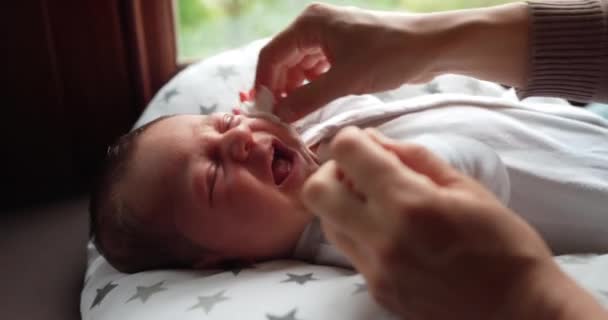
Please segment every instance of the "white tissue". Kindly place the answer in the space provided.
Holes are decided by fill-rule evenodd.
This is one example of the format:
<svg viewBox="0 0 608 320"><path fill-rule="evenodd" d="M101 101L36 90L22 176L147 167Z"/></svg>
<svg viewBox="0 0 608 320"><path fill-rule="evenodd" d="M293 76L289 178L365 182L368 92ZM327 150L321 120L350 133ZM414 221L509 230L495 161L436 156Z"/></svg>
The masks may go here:
<svg viewBox="0 0 608 320"><path fill-rule="evenodd" d="M284 126L289 127L286 123L284 123L275 115L271 112L275 103L274 97L271 91L265 86L261 86L260 88L256 90L255 97L255 101L246 101L241 103L241 109L246 116L252 117L263 118L270 121L280 124Z"/></svg>
<svg viewBox="0 0 608 320"><path fill-rule="evenodd" d="M260 88L256 91L254 108L260 112L268 113L272 113L272 110L275 103L274 96L272 92L268 88L264 86L260 86Z"/></svg>
<svg viewBox="0 0 608 320"><path fill-rule="evenodd" d="M256 90L255 97L255 101L248 101L242 102L241 109L249 114L263 113L272 114L272 110L275 103L274 97L271 91L265 86L261 86L260 88Z"/></svg>
<svg viewBox="0 0 608 320"><path fill-rule="evenodd" d="M292 125L284 122L277 116L272 113L275 102L273 94L267 87L261 86L255 95L255 101L246 101L241 103L241 110L243 114L249 117L264 119L275 123L283 127L290 132L292 136L299 137L298 133Z"/></svg>

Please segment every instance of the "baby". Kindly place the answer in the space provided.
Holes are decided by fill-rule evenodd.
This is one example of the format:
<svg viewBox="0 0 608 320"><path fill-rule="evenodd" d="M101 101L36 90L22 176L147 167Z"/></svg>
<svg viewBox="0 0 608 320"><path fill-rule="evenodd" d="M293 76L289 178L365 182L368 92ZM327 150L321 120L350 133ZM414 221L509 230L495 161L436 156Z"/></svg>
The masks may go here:
<svg viewBox="0 0 608 320"><path fill-rule="evenodd" d="M130 272L153 268L176 267L212 268L223 262L257 260L288 256L312 215L302 208L298 200L298 192L305 179L318 168L316 157L302 142L295 132L272 121L240 115L218 113L209 116L199 115L181 115L161 118L121 138L117 144L109 150L107 171L91 204L96 245L111 264L121 271Z"/></svg>
<svg viewBox="0 0 608 320"><path fill-rule="evenodd" d="M378 106L367 108L371 103L346 100L334 104L334 110L358 109L351 113L326 111L325 125L315 131L314 125L304 133L305 144L293 129L266 119L223 113L208 115L180 115L161 118L124 136L108 152L107 168L91 201L92 227L96 246L113 266L126 273L159 268L208 268L234 262L251 262L269 259L294 257L316 262L349 266L349 262L325 242L313 215L301 206L298 195L303 182L320 166L317 157L310 148L339 128L347 125L374 126L389 137L422 144L459 170L480 182L503 202L513 208L537 228L551 242L557 245L565 243L551 238L565 226L569 234L568 245L579 231L584 236L579 244L593 250L608 244L604 228L590 235L588 226L594 227L607 218L598 202L607 197L608 188L601 176L608 176L608 149L596 143L608 138L608 128L590 126L580 114L578 119L563 118L537 111L503 107L495 112L476 106L462 106L462 100L455 100L450 107L432 102L421 102L413 108L388 106L379 117ZM582 138L595 146L589 150L583 143L555 144L554 140L570 137ZM555 176L551 172L570 169L578 175ZM574 206L590 217L572 216ZM576 223L582 220L589 225L578 228ZM594 151L593 156L585 154L586 150ZM558 224L543 224L555 220Z"/></svg>

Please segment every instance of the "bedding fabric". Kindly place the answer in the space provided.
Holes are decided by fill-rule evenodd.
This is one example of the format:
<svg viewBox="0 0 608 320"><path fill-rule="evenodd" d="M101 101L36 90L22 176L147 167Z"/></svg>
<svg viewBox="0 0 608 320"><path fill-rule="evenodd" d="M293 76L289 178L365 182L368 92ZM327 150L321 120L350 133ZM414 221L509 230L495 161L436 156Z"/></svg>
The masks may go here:
<svg viewBox="0 0 608 320"><path fill-rule="evenodd" d="M362 277L350 270L335 267L315 265L293 260L272 261L230 270L189 271L181 270L166 270L143 272L129 275L118 272L89 244L88 265L80 308L83 319L242 319L393 319L391 315L378 306L369 295ZM190 66L179 74L160 90L134 126L138 127L162 115L181 113L207 113L230 110L238 104L238 92L248 90L253 82L257 54L266 41L257 41L245 47L227 52ZM395 90L377 94L376 98L384 102L440 93L452 93L499 98L503 101L516 101L515 93L498 85L465 77L448 75L440 77L425 85L405 86ZM608 304L608 255L589 254L559 256L555 258L562 268L596 296L604 305ZM567 105L566 101L559 99L533 98L526 101ZM302 127L315 121L314 115L297 124Z"/></svg>

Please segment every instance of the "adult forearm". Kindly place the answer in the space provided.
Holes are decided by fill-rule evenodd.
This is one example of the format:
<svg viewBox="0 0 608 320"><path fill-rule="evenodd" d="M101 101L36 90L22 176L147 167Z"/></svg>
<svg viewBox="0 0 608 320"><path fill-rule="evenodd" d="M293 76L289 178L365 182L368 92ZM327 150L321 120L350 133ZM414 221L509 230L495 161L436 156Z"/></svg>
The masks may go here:
<svg viewBox="0 0 608 320"><path fill-rule="evenodd" d="M531 96L552 96L581 101L608 101L608 1L598 0L537 0L487 8L430 14L423 19L428 26L440 26L443 45L436 48L441 50L434 68L436 74L457 73L516 87L520 98Z"/></svg>
<svg viewBox="0 0 608 320"><path fill-rule="evenodd" d="M500 315L498 319L544 319L567 320L592 319L608 319L608 313L588 292L579 286L570 278L552 261L548 261L544 265L538 266L522 277L517 285L513 287L509 300L505 307L505 312Z"/></svg>
<svg viewBox="0 0 608 320"><path fill-rule="evenodd" d="M453 73L466 75L511 86L520 87L524 86L527 76L529 37L529 15L527 5L523 2L494 7L430 14L423 21L430 26L441 26L442 32L439 49L440 53L433 69L439 74L446 73Z"/></svg>

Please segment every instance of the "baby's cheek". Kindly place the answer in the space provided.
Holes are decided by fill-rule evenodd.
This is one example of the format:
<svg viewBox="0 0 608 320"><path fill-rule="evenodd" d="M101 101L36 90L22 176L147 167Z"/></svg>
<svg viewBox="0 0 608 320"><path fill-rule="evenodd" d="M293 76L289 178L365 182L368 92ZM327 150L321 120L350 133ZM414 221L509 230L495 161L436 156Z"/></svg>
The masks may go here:
<svg viewBox="0 0 608 320"><path fill-rule="evenodd" d="M253 193L243 194L241 198L243 206L243 214L248 216L253 219L262 220L276 219L281 213L283 211L290 210L289 201L282 195L275 190L260 188L255 194Z"/></svg>
<svg viewBox="0 0 608 320"><path fill-rule="evenodd" d="M250 225L267 226L281 224L288 218L288 214L296 209L297 194L289 195L281 193L278 189L262 184L254 177L247 174L239 175L234 174L231 181L227 180L225 186L225 198L226 204L234 208L234 214L237 219Z"/></svg>

